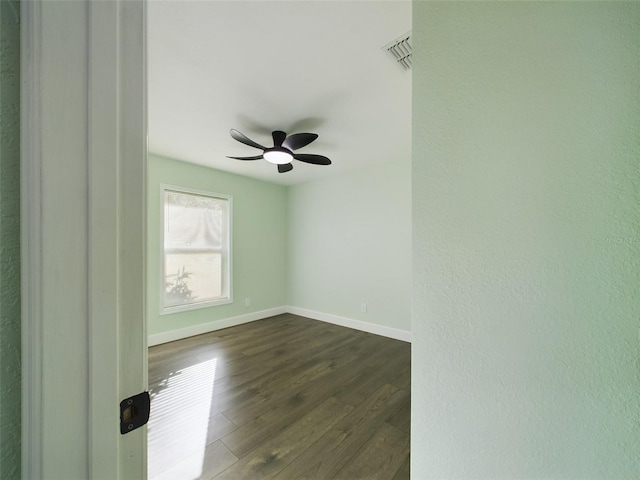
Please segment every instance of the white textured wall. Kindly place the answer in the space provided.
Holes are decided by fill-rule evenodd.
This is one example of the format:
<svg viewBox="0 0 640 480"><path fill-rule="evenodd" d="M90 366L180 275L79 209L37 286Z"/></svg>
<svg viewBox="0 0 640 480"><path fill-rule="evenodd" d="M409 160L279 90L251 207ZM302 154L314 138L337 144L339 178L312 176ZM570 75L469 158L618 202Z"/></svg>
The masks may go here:
<svg viewBox="0 0 640 480"><path fill-rule="evenodd" d="M414 130L413 187L414 265L412 478L478 479L555 478L640 479L640 53L640 3L414 2Z"/></svg>
<svg viewBox="0 0 640 480"><path fill-rule="evenodd" d="M408 159L373 166L326 179L289 187L289 278L289 305L410 332L411 226L410 207L410 163ZM361 312L361 303L367 303L367 313Z"/></svg>

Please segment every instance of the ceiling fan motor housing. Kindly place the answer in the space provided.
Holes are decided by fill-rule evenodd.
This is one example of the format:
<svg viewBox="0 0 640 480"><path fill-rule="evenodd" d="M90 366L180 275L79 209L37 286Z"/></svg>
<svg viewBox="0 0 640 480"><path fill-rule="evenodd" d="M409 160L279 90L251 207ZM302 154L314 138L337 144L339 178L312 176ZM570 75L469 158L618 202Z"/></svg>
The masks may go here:
<svg viewBox="0 0 640 480"><path fill-rule="evenodd" d="M279 147L275 146L270 148L266 148L263 153L264 159L271 163L276 164L283 164L290 163L293 159L293 155L292 151L284 147Z"/></svg>

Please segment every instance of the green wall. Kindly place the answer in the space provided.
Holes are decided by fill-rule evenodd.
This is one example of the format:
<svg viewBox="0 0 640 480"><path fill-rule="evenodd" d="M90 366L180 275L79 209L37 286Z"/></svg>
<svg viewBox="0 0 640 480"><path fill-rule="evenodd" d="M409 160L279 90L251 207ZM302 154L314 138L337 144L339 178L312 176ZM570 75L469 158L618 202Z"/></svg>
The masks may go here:
<svg viewBox="0 0 640 480"><path fill-rule="evenodd" d="M202 324L281 306L286 304L287 254L287 196L285 187L264 182L180 161L151 155L148 167L148 333L152 335ZM162 183L230 195L233 199L232 249L233 253L233 303L172 314L160 315L159 299L161 270L160 187ZM243 301L247 297L251 298L251 307L245 307Z"/></svg>
<svg viewBox="0 0 640 480"><path fill-rule="evenodd" d="M406 159L373 166L324 179L289 187L289 254L289 305L410 332L411 231L410 160ZM361 311L361 303L367 303L366 313Z"/></svg>
<svg viewBox="0 0 640 480"><path fill-rule="evenodd" d="M411 229L410 164L408 160L391 162L308 183L285 187L175 160L151 155L149 159L148 224L148 332L152 336L272 308L290 306L398 330L401 336L408 336L410 331ZM159 301L160 251L160 187L163 183L233 195L233 263L234 303L160 316ZM244 297L251 297L251 307L244 307ZM361 311L361 303L367 303L367 313Z"/></svg>
<svg viewBox="0 0 640 480"><path fill-rule="evenodd" d="M19 15L20 5L18 1L1 1L0 6L0 479L20 478L21 439L21 391L20 276L20 115L20 38Z"/></svg>
<svg viewBox="0 0 640 480"><path fill-rule="evenodd" d="M640 113L640 3L615 2L416 2L413 9L414 36L412 205L414 238L412 451L412 478L570 478L625 479L640 478Z"/></svg>

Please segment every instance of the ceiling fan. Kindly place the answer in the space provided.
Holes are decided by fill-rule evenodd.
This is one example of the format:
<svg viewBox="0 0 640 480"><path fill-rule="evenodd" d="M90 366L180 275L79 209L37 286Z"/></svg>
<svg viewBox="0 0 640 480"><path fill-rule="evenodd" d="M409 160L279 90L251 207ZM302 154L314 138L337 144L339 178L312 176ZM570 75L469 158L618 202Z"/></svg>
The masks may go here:
<svg viewBox="0 0 640 480"><path fill-rule="evenodd" d="M261 155L245 157L226 156L229 158L240 160L256 160L263 159L277 166L279 173L284 173L293 169L292 161L293 159L311 164L320 165L331 165L331 160L325 156L313 154L304 154L294 153L292 152L309 144L319 137L317 134L309 133L298 133L287 136L285 132L277 130L272 132L274 147L265 147L255 142L237 130L231 129L229 134L236 140L246 145L254 147L264 151Z"/></svg>

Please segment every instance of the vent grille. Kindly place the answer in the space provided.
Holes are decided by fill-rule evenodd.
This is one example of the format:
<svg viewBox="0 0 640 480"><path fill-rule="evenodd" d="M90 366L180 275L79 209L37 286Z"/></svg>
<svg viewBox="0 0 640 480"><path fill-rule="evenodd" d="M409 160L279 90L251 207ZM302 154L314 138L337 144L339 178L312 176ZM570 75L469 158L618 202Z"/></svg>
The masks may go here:
<svg viewBox="0 0 640 480"><path fill-rule="evenodd" d="M411 30L386 45L382 48L390 53L394 57L395 61L399 64L406 70L410 69L412 64L412 55L411 34Z"/></svg>

